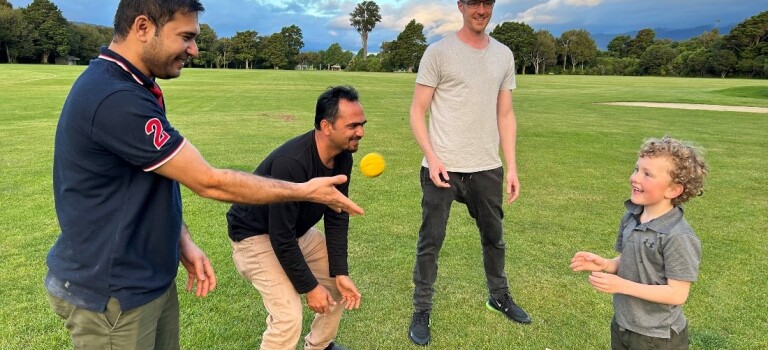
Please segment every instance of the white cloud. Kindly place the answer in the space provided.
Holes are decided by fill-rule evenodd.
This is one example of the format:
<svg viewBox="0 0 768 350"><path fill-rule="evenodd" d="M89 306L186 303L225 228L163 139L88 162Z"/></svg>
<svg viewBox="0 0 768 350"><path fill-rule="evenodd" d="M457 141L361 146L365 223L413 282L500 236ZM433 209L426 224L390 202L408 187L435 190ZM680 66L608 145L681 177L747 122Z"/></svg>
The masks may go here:
<svg viewBox="0 0 768 350"><path fill-rule="evenodd" d="M424 25L425 34L428 39L433 37L445 35L447 33L456 31L461 28L463 22L462 17L456 6L447 6L441 3L434 3L418 1L412 1L403 5L398 13L388 18L387 28L400 33L410 21L415 19L417 23Z"/></svg>
<svg viewBox="0 0 768 350"><path fill-rule="evenodd" d="M523 22L530 25L535 24L552 24L564 22L568 18L573 16L573 7L594 7L602 4L605 0L548 0L545 2L534 6L518 14L513 21Z"/></svg>
<svg viewBox="0 0 768 350"><path fill-rule="evenodd" d="M373 31L378 33L385 31L392 33L392 38L386 40L393 40L412 19L425 26L424 33L428 40L434 37L441 37L447 33L456 31L462 26L462 17L455 5L447 6L443 3L427 2L420 0L410 0L400 4L384 3L380 5L382 18ZM329 21L327 27L340 30L351 30L349 15L357 4L350 2L344 2L345 6L350 8L341 12Z"/></svg>
<svg viewBox="0 0 768 350"><path fill-rule="evenodd" d="M327 27L329 28L340 29L344 29L344 30L352 28L351 26L350 17L347 15L338 15L340 16L333 17L328 23Z"/></svg>
<svg viewBox="0 0 768 350"><path fill-rule="evenodd" d="M522 22L530 25L535 24L546 24L557 23L558 17L551 14L560 8L560 0L549 0L545 3L536 5L523 12L517 14L514 21L518 22ZM581 1L579 0L565 0L568 1Z"/></svg>
<svg viewBox="0 0 768 350"><path fill-rule="evenodd" d="M578 7L593 7L599 5L604 1L601 0L565 0L565 4Z"/></svg>

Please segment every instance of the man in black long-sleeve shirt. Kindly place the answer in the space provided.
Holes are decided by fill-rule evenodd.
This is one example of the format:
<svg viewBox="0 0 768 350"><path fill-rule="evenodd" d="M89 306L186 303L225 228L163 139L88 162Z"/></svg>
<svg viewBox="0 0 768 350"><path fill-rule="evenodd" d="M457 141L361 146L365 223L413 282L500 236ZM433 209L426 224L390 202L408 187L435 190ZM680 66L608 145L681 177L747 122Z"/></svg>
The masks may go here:
<svg viewBox="0 0 768 350"><path fill-rule="evenodd" d="M259 291L269 315L266 319L267 327L263 335L261 349L295 349L301 334L302 316L301 294L306 294L307 304L316 314L309 333L305 338L305 349L344 349L334 342L343 309L355 309L359 307L361 295L349 275L347 259L347 239L349 216L344 212L339 213L325 205L308 202L286 202L261 206L233 205L227 213L228 228L233 248L233 259L238 272L252 283ZM363 136L366 119L356 91L352 87L340 86L327 89L317 100L314 129L287 142L273 151L256 169L254 173L263 176L293 182L304 182L316 177L344 174L349 179L353 162L351 153L357 151L360 140ZM324 218L325 236L313 226ZM349 181L338 186L339 191L348 196Z"/></svg>

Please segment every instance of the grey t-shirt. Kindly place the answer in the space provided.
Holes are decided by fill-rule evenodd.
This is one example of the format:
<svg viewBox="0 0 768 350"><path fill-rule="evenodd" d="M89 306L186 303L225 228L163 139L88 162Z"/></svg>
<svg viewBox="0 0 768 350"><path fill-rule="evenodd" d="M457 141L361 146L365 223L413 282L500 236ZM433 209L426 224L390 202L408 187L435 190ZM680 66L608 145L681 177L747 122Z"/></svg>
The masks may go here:
<svg viewBox="0 0 768 350"><path fill-rule="evenodd" d="M508 47L489 37L489 44L483 49L474 49L463 42L453 32L427 48L421 61L415 83L435 88L430 110L429 125L430 142L436 154L450 172L476 172L499 168L502 164L499 154L499 137L497 121L497 99L500 90L511 90L516 87L514 58L511 51ZM427 166L426 158L421 164Z"/></svg>
<svg viewBox="0 0 768 350"><path fill-rule="evenodd" d="M621 255L617 275L625 279L648 285L667 285L669 279L696 282L701 258L701 243L684 217L682 207L677 206L662 216L641 224L638 219L644 208L627 201L625 204L627 211L621 221L615 248ZM671 305L652 302L623 294L616 293L613 297L613 302L616 320L619 326L634 332L648 336L660 338L670 338L670 329L678 333L688 324L679 305Z"/></svg>

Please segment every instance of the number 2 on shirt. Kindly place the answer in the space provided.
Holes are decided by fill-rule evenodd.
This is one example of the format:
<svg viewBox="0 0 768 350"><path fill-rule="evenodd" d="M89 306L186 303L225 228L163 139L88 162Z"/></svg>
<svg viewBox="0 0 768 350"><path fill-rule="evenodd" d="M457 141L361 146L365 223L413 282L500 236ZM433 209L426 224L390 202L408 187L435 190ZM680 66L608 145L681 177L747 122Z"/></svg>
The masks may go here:
<svg viewBox="0 0 768 350"><path fill-rule="evenodd" d="M145 127L145 131L147 135L153 134L153 140L155 147L159 150L170 138L169 134L163 130L163 126L159 119L153 118L146 123Z"/></svg>

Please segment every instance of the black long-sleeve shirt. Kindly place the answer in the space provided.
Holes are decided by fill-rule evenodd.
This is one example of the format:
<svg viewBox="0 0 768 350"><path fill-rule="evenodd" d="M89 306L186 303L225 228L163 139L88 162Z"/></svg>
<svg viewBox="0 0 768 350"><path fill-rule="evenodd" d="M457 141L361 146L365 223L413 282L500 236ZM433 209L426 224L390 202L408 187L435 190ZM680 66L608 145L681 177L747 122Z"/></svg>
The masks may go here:
<svg viewBox="0 0 768 350"><path fill-rule="evenodd" d="M337 213L326 205L310 202L287 202L267 205L232 205L226 215L229 235L233 241L240 241L249 237L261 234L268 234L277 258L297 292L302 294L311 291L319 284L308 266L299 247L297 239L303 235L323 217L329 263L329 272L331 276L348 275L347 250L347 238L349 219L347 212ZM335 156L333 169L326 167L322 162L319 156L313 130L287 142L273 151L255 170L254 174L266 177L299 183L318 177L346 174L349 180L353 162L351 153L345 151ZM349 181L337 187L342 194L348 195Z"/></svg>

